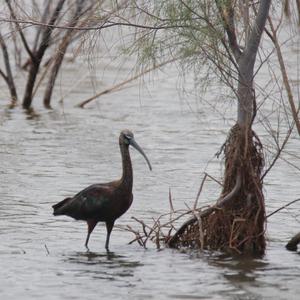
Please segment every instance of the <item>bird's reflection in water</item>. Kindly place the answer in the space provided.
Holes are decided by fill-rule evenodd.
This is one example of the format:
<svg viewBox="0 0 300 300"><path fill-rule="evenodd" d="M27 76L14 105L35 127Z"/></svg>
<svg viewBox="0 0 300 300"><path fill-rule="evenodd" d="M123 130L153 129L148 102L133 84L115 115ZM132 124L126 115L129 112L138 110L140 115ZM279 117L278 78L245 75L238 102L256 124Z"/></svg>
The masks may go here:
<svg viewBox="0 0 300 300"><path fill-rule="evenodd" d="M84 276L88 275L94 278L99 278L109 280L121 280L125 277L132 277L136 268L142 266L143 264L136 260L133 260L125 256L118 254L114 252L95 252L88 251L84 252L76 252L65 256L64 261L74 264L77 264L79 268L76 268L76 276Z"/></svg>

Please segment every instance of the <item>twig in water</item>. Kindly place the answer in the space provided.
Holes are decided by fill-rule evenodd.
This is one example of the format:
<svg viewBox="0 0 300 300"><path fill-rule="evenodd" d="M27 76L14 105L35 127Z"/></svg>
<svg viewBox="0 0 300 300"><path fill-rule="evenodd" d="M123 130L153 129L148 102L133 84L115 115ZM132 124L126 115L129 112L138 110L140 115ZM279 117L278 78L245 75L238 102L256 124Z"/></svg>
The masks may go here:
<svg viewBox="0 0 300 300"><path fill-rule="evenodd" d="M145 244L139 232L132 229L131 226L127 225L127 230L133 233L134 235L135 233L136 238L130 242L128 243L131 244L136 241L140 244L139 245L145 248L146 248Z"/></svg>
<svg viewBox="0 0 300 300"><path fill-rule="evenodd" d="M299 198L297 199L296 199L292 201L277 209L271 213L266 216L266 218L270 217L271 216L285 208L296 202L300 201L300 198Z"/></svg>
<svg viewBox="0 0 300 300"><path fill-rule="evenodd" d="M44 244L45 248L47 252L47 255L51 255L50 254L49 250L46 244Z"/></svg>
<svg viewBox="0 0 300 300"><path fill-rule="evenodd" d="M172 200L171 189L169 186L169 202L171 214L170 212L170 219L171 217L171 216L174 212L174 208Z"/></svg>
<svg viewBox="0 0 300 300"><path fill-rule="evenodd" d="M300 242L300 233L297 234L287 243L286 248L291 251L297 251L297 246Z"/></svg>
<svg viewBox="0 0 300 300"><path fill-rule="evenodd" d="M198 205L198 201L204 185L204 183L208 175L206 174L208 173L205 173L201 183L200 186L200 187L198 191L194 205L194 210L196 209Z"/></svg>
<svg viewBox="0 0 300 300"><path fill-rule="evenodd" d="M174 213L174 208L172 198L171 189L169 186L169 201L171 212L172 213Z"/></svg>
<svg viewBox="0 0 300 300"><path fill-rule="evenodd" d="M221 186L223 186L223 184L212 176L205 172L205 175L217 183Z"/></svg>
<svg viewBox="0 0 300 300"><path fill-rule="evenodd" d="M148 236L148 234L146 230L146 227L148 227L144 222L134 217L131 218L133 219L142 225L142 228L145 236Z"/></svg>
<svg viewBox="0 0 300 300"><path fill-rule="evenodd" d="M176 60L177 60L177 58L173 58L171 59L166 61L153 67L149 68L138 74L130 78L100 92L84 101L78 104L77 106L81 108L84 108L84 106L92 101L105 94L107 94L111 92L117 91L125 85L152 71Z"/></svg>

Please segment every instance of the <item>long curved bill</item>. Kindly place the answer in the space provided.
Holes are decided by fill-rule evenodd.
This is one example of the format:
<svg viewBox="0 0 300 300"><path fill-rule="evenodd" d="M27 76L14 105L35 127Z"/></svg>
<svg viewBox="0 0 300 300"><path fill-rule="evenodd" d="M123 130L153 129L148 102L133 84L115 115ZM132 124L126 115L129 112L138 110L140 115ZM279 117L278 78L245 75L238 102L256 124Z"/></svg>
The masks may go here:
<svg viewBox="0 0 300 300"><path fill-rule="evenodd" d="M152 167L149 160L146 155L142 149L136 142L133 137L131 140L130 138L130 145L131 145L137 150L138 150L145 159L149 167L150 171L152 170Z"/></svg>

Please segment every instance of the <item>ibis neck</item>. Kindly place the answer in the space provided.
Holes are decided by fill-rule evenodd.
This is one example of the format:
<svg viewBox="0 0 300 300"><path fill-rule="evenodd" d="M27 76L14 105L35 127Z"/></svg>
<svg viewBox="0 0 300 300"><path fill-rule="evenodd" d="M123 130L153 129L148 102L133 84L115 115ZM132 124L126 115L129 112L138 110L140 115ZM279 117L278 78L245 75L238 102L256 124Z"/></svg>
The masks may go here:
<svg viewBox="0 0 300 300"><path fill-rule="evenodd" d="M121 179L121 186L127 190L133 191L132 190L133 180L133 176L132 165L130 156L129 149L128 145L126 145L122 144L121 146L120 144L120 148L122 159L122 169L123 171Z"/></svg>

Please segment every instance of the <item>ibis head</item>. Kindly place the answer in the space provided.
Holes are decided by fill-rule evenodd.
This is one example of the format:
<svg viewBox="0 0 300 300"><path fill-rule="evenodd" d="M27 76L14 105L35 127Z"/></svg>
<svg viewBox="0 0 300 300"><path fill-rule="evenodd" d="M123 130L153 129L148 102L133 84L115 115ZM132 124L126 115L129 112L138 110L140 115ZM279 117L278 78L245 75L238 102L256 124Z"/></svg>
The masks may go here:
<svg viewBox="0 0 300 300"><path fill-rule="evenodd" d="M130 130L126 129L122 131L121 131L119 139L120 146L124 145L125 146L129 147L129 145L130 145L138 151L145 159L148 165L150 170L152 170L152 167L148 158L142 149L135 140L134 137L134 135Z"/></svg>

